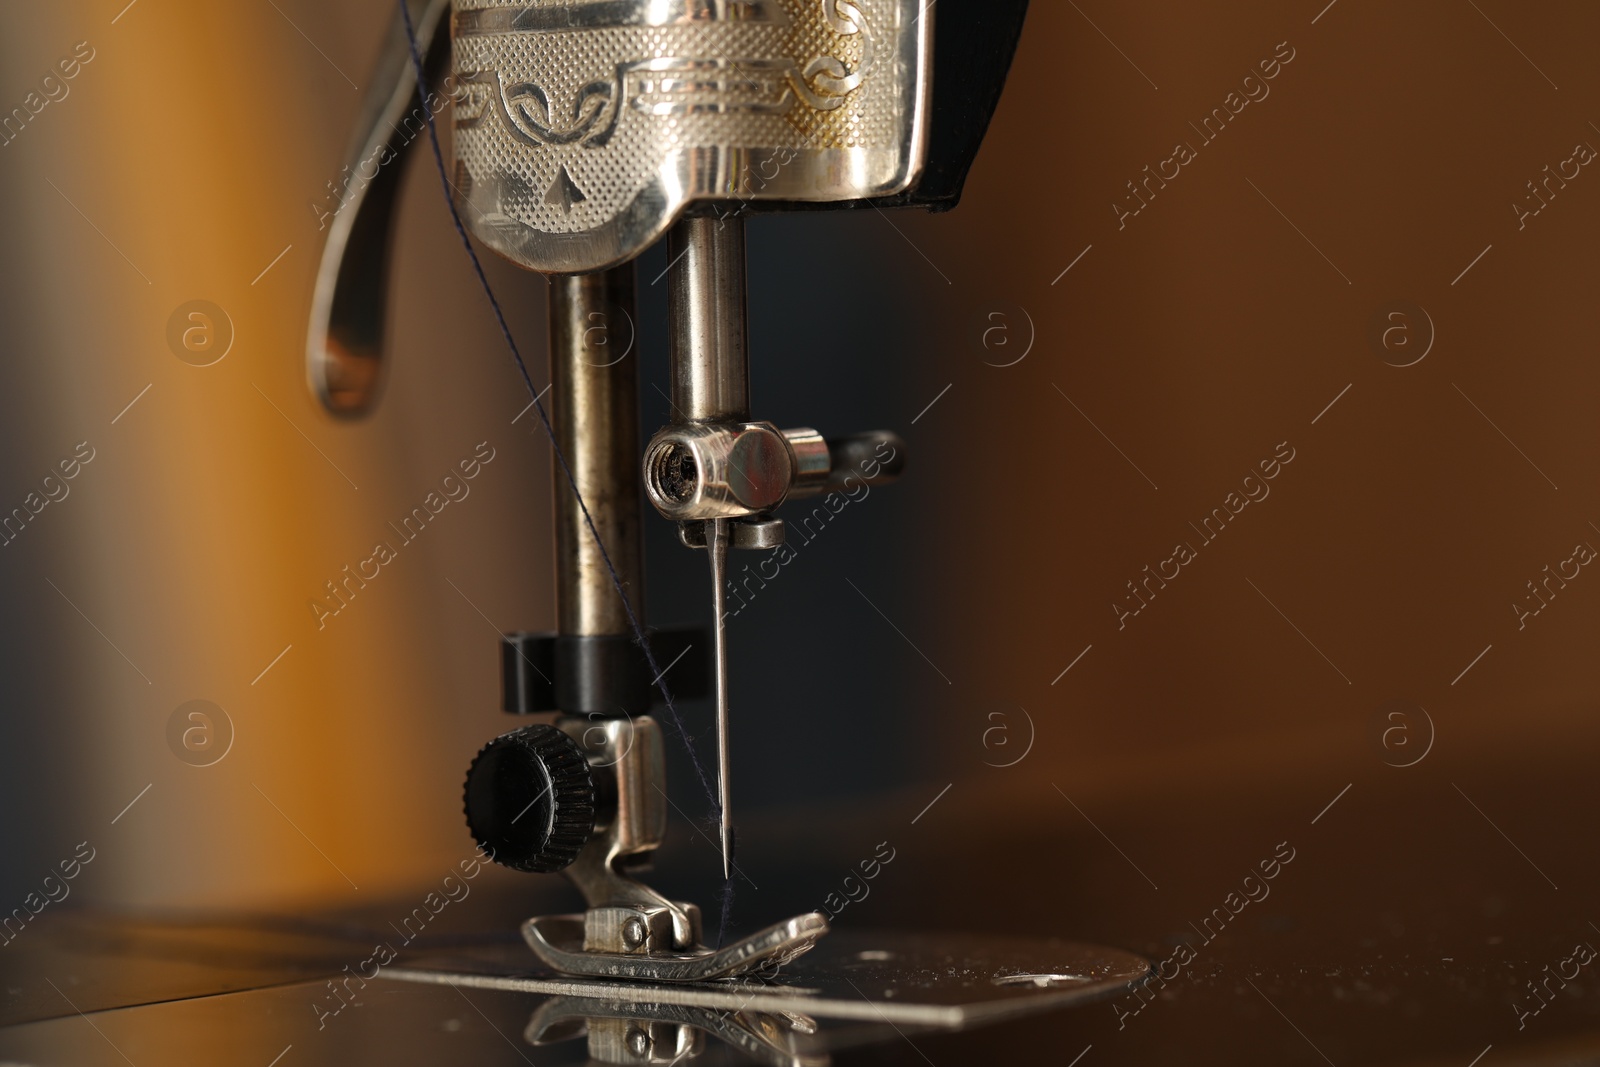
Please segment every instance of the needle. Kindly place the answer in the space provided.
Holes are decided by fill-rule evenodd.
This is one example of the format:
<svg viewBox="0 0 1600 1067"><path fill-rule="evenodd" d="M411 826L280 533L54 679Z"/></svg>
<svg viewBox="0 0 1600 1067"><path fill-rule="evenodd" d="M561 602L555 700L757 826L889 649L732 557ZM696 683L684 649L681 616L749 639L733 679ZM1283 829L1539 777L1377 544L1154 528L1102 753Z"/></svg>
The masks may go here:
<svg viewBox="0 0 1600 1067"><path fill-rule="evenodd" d="M727 660L725 638L725 574L729 529L726 519L713 519L706 522L706 545L709 555L713 589L716 720L718 752L718 778L720 821L720 839L725 879L731 877L731 805L728 727Z"/></svg>

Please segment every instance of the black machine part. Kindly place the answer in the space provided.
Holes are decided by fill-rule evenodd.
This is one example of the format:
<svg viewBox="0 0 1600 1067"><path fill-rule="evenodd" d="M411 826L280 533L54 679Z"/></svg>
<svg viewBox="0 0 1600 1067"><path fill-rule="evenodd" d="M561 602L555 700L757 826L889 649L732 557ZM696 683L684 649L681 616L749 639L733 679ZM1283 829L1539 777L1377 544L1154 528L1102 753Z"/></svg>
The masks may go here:
<svg viewBox="0 0 1600 1067"><path fill-rule="evenodd" d="M493 739L476 756L466 776L464 805L469 828L477 842L497 863L524 872L553 873L572 865L594 830L599 790L585 755L576 741L552 725L540 723L526 726Z"/></svg>

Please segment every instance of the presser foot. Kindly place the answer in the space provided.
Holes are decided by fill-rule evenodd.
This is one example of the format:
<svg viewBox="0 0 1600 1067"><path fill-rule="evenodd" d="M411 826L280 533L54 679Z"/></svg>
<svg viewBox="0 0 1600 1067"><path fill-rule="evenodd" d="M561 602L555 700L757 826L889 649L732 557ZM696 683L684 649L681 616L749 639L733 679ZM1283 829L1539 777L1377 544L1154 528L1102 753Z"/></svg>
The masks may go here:
<svg viewBox="0 0 1600 1067"><path fill-rule="evenodd" d="M592 942L593 912L588 915L543 916L524 921L521 930L524 940L544 964L558 972L576 976L670 983L698 983L776 973L777 969L809 951L830 929L825 916L814 911L789 919L718 949L695 945L681 950L649 952L602 951L586 947Z"/></svg>
<svg viewBox="0 0 1600 1067"><path fill-rule="evenodd" d="M804 913L718 949L704 947L699 907L670 899L633 877L644 869L666 833L668 801L662 787L665 760L660 727L650 716L640 717L591 720L566 715L553 724L534 723L495 739L480 752L468 773L464 799L468 823L481 848L499 864L527 872L563 872L583 896L588 908L583 914L535 917L521 924L524 941L550 970L571 976L669 983L695 983L768 975L813 947L830 930L827 918L819 912Z"/></svg>

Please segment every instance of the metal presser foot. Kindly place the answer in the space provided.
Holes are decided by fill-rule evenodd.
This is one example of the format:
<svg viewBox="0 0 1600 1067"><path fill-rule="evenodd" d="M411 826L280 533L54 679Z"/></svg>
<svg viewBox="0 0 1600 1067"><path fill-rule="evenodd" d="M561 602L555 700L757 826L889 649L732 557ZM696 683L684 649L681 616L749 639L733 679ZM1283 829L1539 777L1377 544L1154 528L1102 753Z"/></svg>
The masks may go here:
<svg viewBox="0 0 1600 1067"><path fill-rule="evenodd" d="M799 916L716 950L702 945L701 915L697 906L670 900L625 872L646 860L663 839L667 821L661 729L652 718L643 715L635 719L558 719L556 725L532 724L493 740L476 758L466 780L466 808L473 834L497 862L532 873L564 870L589 904L585 914L529 918L521 928L525 941L549 968L564 974L656 982L703 982L772 970L809 949L829 929L826 919L817 912Z"/></svg>
<svg viewBox="0 0 1600 1067"><path fill-rule="evenodd" d="M889 482L904 470L906 442L886 431L829 439L809 428L781 429L751 415L746 324L745 215L760 211L863 207L953 208L1001 91L1028 0L779 0L403 0L366 114L320 270L308 354L310 382L332 412L356 416L371 408L381 376L388 239L401 167L393 160L426 139L428 115L451 104L453 160L444 167L460 221L480 243L548 278L558 632L507 635L502 648L505 711L535 719L485 745L466 775L465 806L470 832L495 861L522 872L564 872L586 901L583 914L528 918L521 934L546 973L508 961L452 960L386 972L415 980L449 980L617 1002L619 980L647 984L653 1014L634 1004L632 1018L660 1019L670 1004L685 1028L711 1033L757 995L761 1011L792 1020L813 1014L945 1025L1116 991L1144 973L1145 963L1124 953L1063 945L1049 970L977 945L956 990L926 978L949 971L951 937L902 945L829 938L829 949L801 960L830 930L823 914L804 913L725 946L706 946L696 905L667 899L640 880L668 825L662 728L649 712L659 696L716 698L716 796L725 877L732 868L730 730L723 600L729 551L779 551L786 531L777 509L792 500ZM643 627L642 495L708 560L715 622L710 635ZM667 242L672 421L640 448L633 259L663 238ZM737 982L794 963L789 984ZM587 1012L600 1031L617 1007ZM877 999L863 1004L858 981L879 987ZM720 1009L695 1025L690 1008Z"/></svg>

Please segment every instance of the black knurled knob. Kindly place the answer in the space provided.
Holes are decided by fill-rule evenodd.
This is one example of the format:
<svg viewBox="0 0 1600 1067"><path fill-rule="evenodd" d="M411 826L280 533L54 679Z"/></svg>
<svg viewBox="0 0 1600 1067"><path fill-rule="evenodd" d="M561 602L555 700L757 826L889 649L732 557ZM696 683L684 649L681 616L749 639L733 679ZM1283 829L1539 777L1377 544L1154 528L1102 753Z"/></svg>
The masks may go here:
<svg viewBox="0 0 1600 1067"><path fill-rule="evenodd" d="M533 724L495 738L478 753L469 769L465 786L465 811L470 832L497 863L522 871L551 874L573 864L593 831L597 791L587 760L576 741L552 725Z"/></svg>

